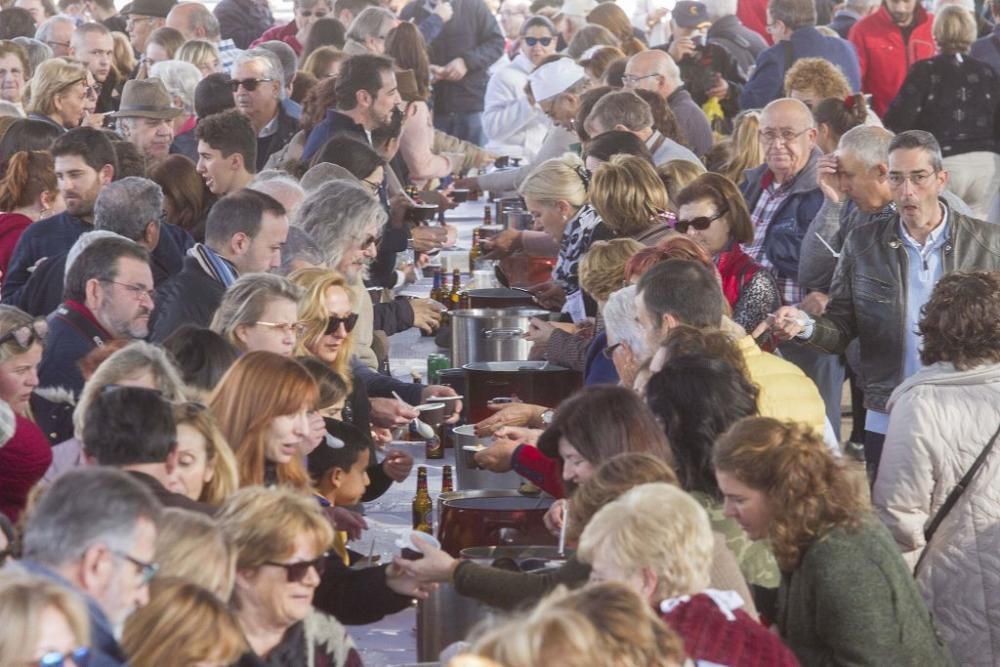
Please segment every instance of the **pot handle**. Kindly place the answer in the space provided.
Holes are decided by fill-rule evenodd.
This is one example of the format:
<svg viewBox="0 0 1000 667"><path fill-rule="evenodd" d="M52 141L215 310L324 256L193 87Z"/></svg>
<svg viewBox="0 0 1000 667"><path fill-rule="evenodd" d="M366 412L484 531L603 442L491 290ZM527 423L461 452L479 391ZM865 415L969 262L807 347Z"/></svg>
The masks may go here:
<svg viewBox="0 0 1000 667"><path fill-rule="evenodd" d="M495 329L488 329L483 331L483 337L487 339L508 339L523 338L526 332L522 329L518 328L499 328Z"/></svg>

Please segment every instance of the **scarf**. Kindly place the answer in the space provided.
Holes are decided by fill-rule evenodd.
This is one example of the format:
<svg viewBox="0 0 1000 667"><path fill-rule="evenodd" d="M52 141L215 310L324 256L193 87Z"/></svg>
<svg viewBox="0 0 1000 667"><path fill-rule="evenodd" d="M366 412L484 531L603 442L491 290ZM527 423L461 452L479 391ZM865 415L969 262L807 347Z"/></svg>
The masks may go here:
<svg viewBox="0 0 1000 667"><path fill-rule="evenodd" d="M233 284L238 277L238 273L232 263L227 260L220 255L203 244L197 242L186 254L195 259L204 272L227 288Z"/></svg>

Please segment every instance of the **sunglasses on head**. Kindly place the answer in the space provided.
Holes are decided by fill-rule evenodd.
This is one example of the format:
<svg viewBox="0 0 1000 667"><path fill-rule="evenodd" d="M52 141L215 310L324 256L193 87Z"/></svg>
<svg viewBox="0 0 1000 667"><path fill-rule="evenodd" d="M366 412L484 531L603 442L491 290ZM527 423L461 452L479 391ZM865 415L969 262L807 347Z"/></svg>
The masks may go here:
<svg viewBox="0 0 1000 667"><path fill-rule="evenodd" d="M56 651L52 651L44 654L37 663L38 667L63 667L67 664L67 660L72 660L73 663L79 667L86 667L89 663L89 648L82 647L66 653L61 653Z"/></svg>
<svg viewBox="0 0 1000 667"><path fill-rule="evenodd" d="M0 346L12 340L22 349L27 349L37 341L43 342L47 334L47 323L43 320L39 320L28 325L24 325L8 332L0 337Z"/></svg>
<svg viewBox="0 0 1000 667"><path fill-rule="evenodd" d="M269 82L274 80L270 78L262 78L260 79L250 78L240 80L234 79L230 81L230 85L234 93L238 92L240 85L247 91L252 92L256 90L260 83Z"/></svg>
<svg viewBox="0 0 1000 667"><path fill-rule="evenodd" d="M675 230L682 234L686 233L689 227L693 227L695 230L702 231L706 230L713 222L721 218L728 213L728 208L724 208L713 216L703 216L691 219L684 220L678 219L675 224Z"/></svg>
<svg viewBox="0 0 1000 667"><path fill-rule="evenodd" d="M308 561L302 561L291 563L283 563L268 561L263 564L285 569L288 583L298 583L302 581L308 572L310 568L314 568L320 577L325 573L327 559L328 553L323 553L318 558Z"/></svg>
<svg viewBox="0 0 1000 667"><path fill-rule="evenodd" d="M330 316L325 330L325 335L331 335L337 332L342 323L346 332L350 333L356 325L359 317L357 313L352 313L345 317Z"/></svg>
<svg viewBox="0 0 1000 667"><path fill-rule="evenodd" d="M544 37L540 38L534 37L525 37L524 40L528 47L532 47L536 45L536 44L540 44L544 47L548 47L552 42L554 38L552 37Z"/></svg>

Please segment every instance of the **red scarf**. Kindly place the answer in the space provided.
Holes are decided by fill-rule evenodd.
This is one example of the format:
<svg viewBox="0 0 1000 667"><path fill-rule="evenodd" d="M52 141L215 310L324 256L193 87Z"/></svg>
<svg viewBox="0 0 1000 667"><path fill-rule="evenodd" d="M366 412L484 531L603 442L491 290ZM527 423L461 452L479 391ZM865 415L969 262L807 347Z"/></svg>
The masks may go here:
<svg viewBox="0 0 1000 667"><path fill-rule="evenodd" d="M717 263L722 282L722 288L729 305L734 307L741 294L742 290L750 281L761 267L748 255L744 252L738 243L734 243L731 249L720 253Z"/></svg>

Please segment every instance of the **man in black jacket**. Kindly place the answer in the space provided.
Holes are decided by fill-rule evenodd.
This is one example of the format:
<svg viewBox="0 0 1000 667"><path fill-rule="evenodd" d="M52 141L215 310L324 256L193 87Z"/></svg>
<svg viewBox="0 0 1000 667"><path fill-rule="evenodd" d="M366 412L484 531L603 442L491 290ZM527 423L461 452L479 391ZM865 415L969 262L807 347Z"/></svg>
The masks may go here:
<svg viewBox="0 0 1000 667"><path fill-rule="evenodd" d="M270 196L250 189L242 189L219 200L212 208L206 221L205 243L196 245L185 258L181 272L158 291L156 317L152 324L151 340L161 342L182 325L190 323L207 328L227 288L243 273L268 272L281 265L281 249L288 234L288 221L284 207Z"/></svg>
<svg viewBox="0 0 1000 667"><path fill-rule="evenodd" d="M428 51L432 65L432 76L436 78L434 97L434 126L443 132L478 145L484 145L481 114L484 108L484 96L489 77L488 68L503 55L504 38L496 19L482 0L452 0L453 15L444 25L439 34L428 43ZM440 0L413 0L400 11L400 19L420 23L433 14Z"/></svg>

